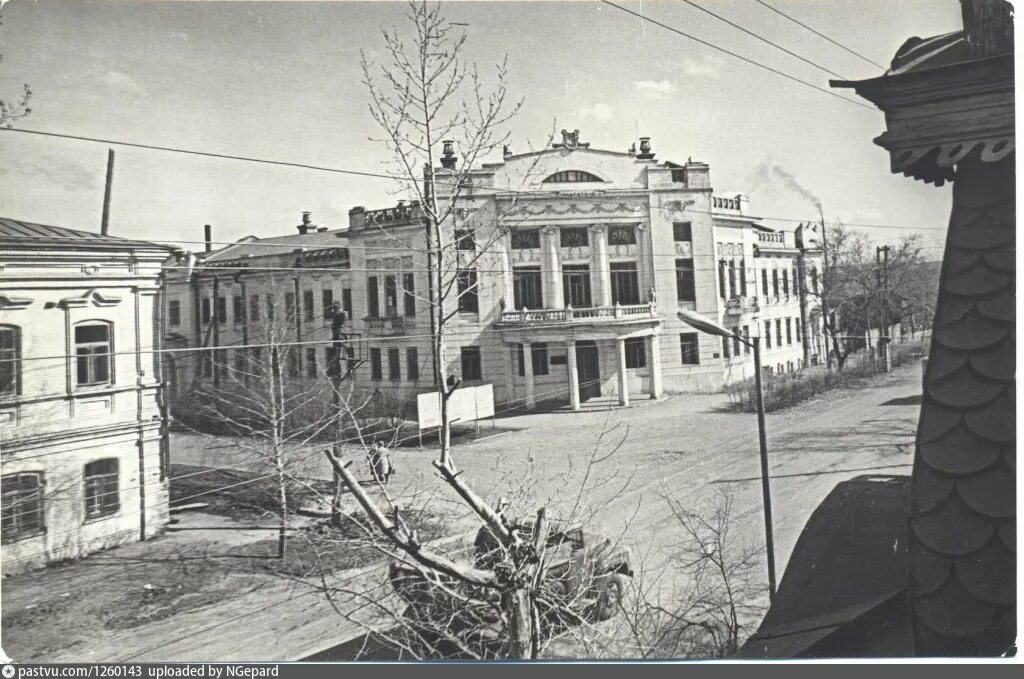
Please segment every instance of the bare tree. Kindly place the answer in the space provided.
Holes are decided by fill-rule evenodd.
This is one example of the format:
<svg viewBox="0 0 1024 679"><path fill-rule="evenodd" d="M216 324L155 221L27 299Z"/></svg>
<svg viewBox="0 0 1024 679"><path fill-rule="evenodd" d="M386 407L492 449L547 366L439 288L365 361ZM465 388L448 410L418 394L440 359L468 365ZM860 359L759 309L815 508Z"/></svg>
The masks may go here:
<svg viewBox="0 0 1024 679"><path fill-rule="evenodd" d="M382 32L388 58L377 62L362 54L363 79L369 93L371 115L383 133L382 141L391 155L389 166L423 213L426 240L434 381L441 396L441 464L449 464L450 431L447 404L455 385L449 384L446 364L445 326L457 310L457 298L476 294L480 282L466 275L490 243L476 243L475 254L465 255L449 235L466 214L460 200L472 183L471 172L477 161L503 145L509 137L503 126L517 113L522 101L510 102L506 86L506 62L496 66L493 85L488 88L475 65L467 64L462 57L467 35L441 16L439 5L410 2L408 18L414 32L408 44L395 30ZM443 169L437 169L438 145L444 141ZM490 242L500 236L492 230Z"/></svg>
<svg viewBox="0 0 1024 679"><path fill-rule="evenodd" d="M712 504L700 510L688 509L676 497L664 496L681 534L665 570L673 572L674 579L660 571L634 583L635 597L625 615L631 645L640 657L677 657L706 658L729 657L735 653L751 628L758 623L764 610L762 599L764 588L757 580L756 573L763 550L747 547L737 541L732 495L722 491ZM663 586L667 580L682 583L681 589L666 593Z"/></svg>

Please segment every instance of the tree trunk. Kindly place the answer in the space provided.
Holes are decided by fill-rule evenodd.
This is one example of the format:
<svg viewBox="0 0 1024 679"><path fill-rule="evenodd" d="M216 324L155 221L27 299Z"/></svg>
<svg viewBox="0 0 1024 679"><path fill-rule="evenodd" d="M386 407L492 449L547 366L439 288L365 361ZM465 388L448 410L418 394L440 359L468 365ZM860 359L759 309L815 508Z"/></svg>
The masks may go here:
<svg viewBox="0 0 1024 679"><path fill-rule="evenodd" d="M506 592L503 596L503 605L508 621L508 648L505 655L506 659L534 659L534 645L532 601L526 588L519 588Z"/></svg>
<svg viewBox="0 0 1024 679"><path fill-rule="evenodd" d="M283 383L280 362L279 350L276 346L271 349L271 367L272 371L271 400L271 445L272 459L277 474L278 486L278 499L280 511L280 519L278 549L278 558L284 559L286 555L287 514L288 510L286 486L287 478L285 473L282 446L283 434L283 420L284 402Z"/></svg>

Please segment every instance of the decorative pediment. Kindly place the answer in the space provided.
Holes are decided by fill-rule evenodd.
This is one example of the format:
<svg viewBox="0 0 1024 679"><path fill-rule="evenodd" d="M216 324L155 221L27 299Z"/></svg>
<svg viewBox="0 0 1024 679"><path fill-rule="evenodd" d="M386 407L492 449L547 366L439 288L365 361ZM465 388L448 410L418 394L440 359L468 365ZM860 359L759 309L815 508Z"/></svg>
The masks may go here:
<svg viewBox="0 0 1024 679"><path fill-rule="evenodd" d="M91 304L98 307L108 307L117 305L122 301L122 297L108 292L101 292L93 288L82 295L64 298L60 302L61 308L72 308L85 307Z"/></svg>
<svg viewBox="0 0 1024 679"><path fill-rule="evenodd" d="M0 310L14 310L23 309L30 305L33 301L31 298L15 297L4 295L0 295Z"/></svg>

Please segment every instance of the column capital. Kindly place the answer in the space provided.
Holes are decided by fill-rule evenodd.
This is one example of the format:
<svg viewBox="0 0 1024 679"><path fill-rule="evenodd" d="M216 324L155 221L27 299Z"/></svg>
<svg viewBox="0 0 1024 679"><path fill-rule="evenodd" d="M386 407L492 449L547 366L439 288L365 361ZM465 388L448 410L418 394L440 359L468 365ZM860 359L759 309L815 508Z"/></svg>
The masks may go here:
<svg viewBox="0 0 1024 679"><path fill-rule="evenodd" d="M545 234L550 236L558 232L559 227L552 225L548 225L541 227L541 231Z"/></svg>
<svg viewBox="0 0 1024 679"><path fill-rule="evenodd" d="M591 232L596 233L605 233L609 225L605 224L591 224L589 228Z"/></svg>

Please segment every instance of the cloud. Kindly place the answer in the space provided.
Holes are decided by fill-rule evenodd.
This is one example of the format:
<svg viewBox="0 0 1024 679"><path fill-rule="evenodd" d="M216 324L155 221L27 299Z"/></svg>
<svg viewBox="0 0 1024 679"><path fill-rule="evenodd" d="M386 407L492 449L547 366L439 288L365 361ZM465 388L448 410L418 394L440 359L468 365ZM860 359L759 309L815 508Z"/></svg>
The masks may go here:
<svg viewBox="0 0 1024 679"><path fill-rule="evenodd" d="M46 154L42 154L29 158L23 157L0 166L0 175L15 175L19 178L35 178L49 184L57 186L67 191L81 191L94 189L98 185L95 173L77 162L68 159Z"/></svg>
<svg viewBox="0 0 1024 679"><path fill-rule="evenodd" d="M683 62L683 72L687 75L695 77L714 77L718 75L719 71L718 64L707 60L702 60L698 61L692 60L688 60Z"/></svg>
<svg viewBox="0 0 1024 679"><path fill-rule="evenodd" d="M581 120L591 119L605 122L611 120L614 114L614 108L608 104L599 101L592 106L583 107L579 109L579 116Z"/></svg>
<svg viewBox="0 0 1024 679"><path fill-rule="evenodd" d="M635 90L652 99L663 99L677 91L677 86L669 80L666 79L658 81L644 80L634 82L634 86Z"/></svg>
<svg viewBox="0 0 1024 679"><path fill-rule="evenodd" d="M100 80L103 84L116 93L138 97L142 97L147 93L144 87L140 85L130 76L120 71L112 70L100 77Z"/></svg>

